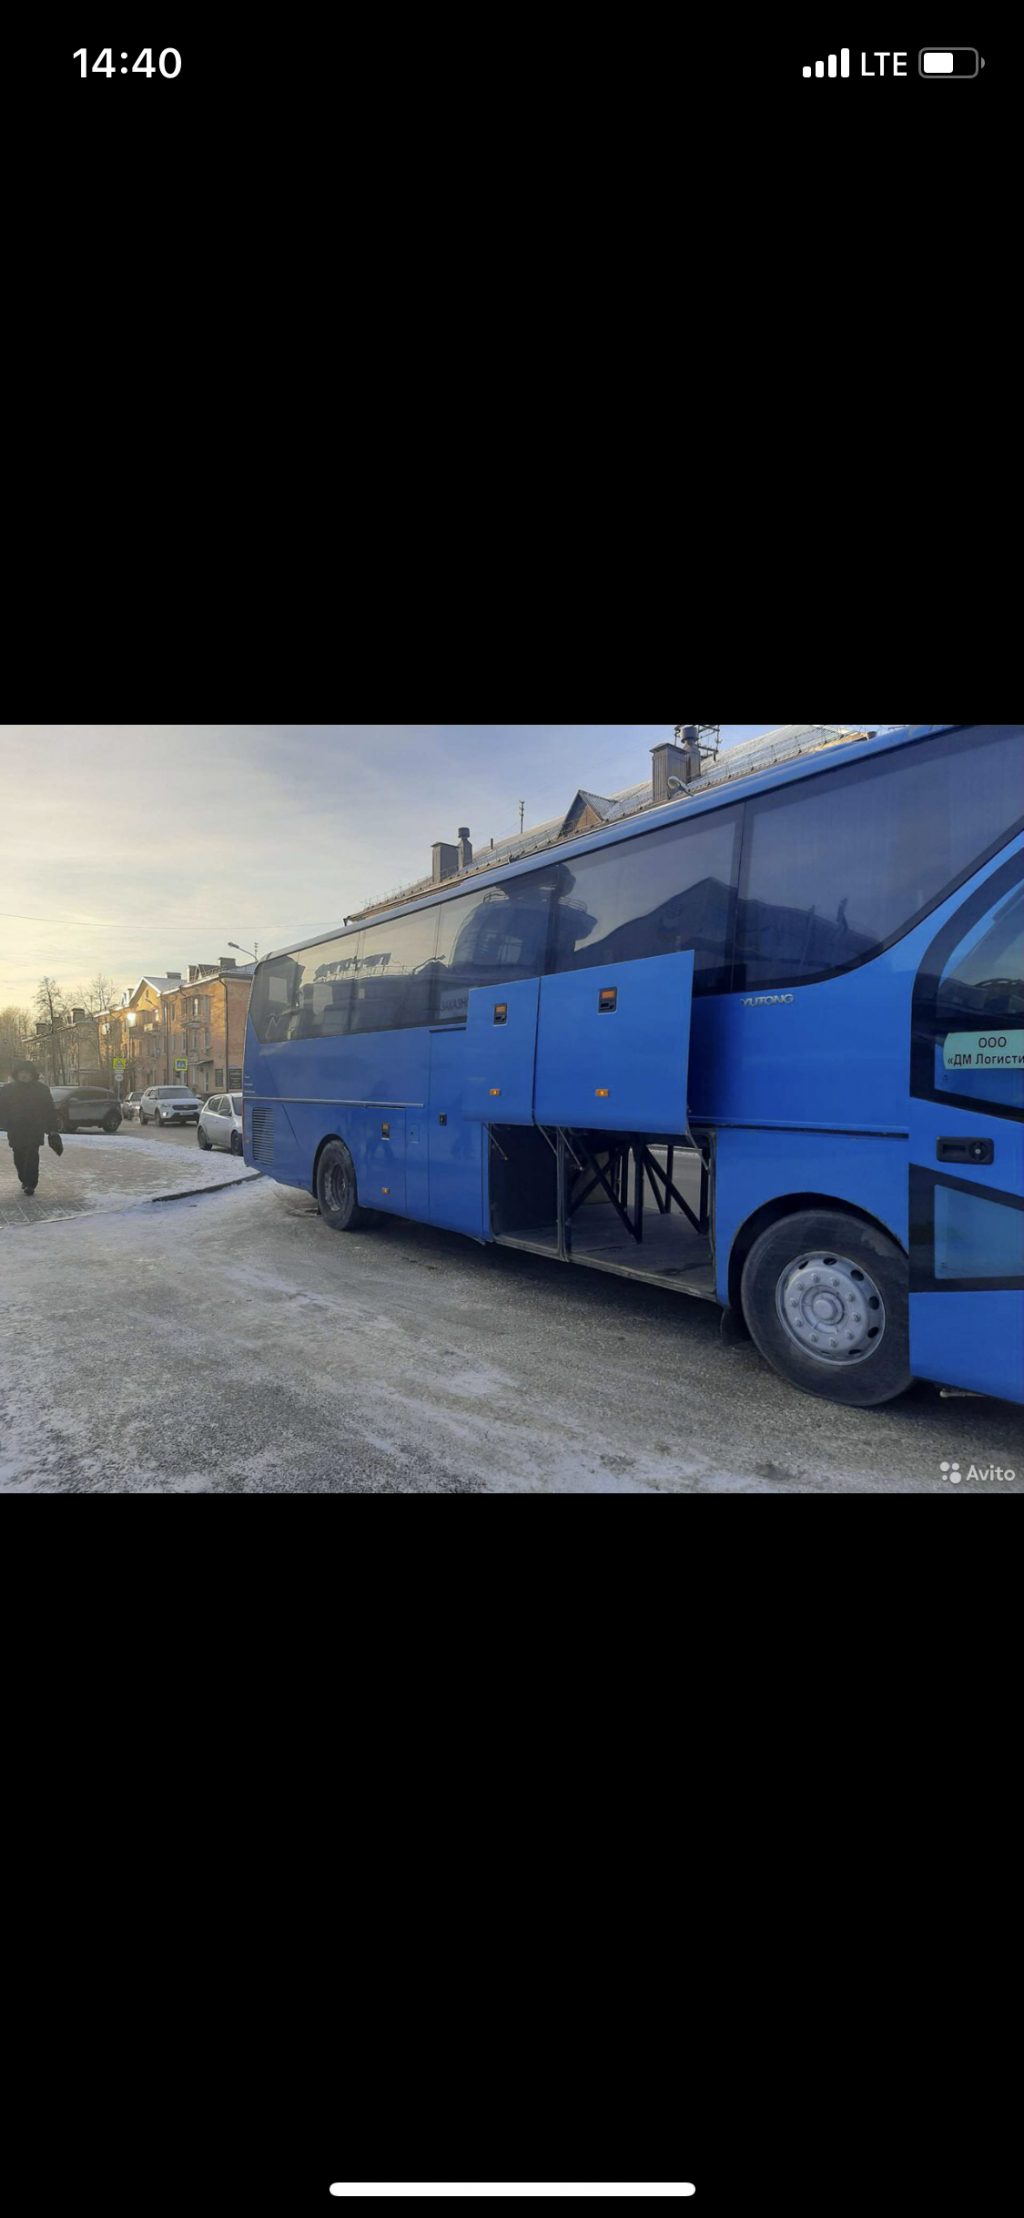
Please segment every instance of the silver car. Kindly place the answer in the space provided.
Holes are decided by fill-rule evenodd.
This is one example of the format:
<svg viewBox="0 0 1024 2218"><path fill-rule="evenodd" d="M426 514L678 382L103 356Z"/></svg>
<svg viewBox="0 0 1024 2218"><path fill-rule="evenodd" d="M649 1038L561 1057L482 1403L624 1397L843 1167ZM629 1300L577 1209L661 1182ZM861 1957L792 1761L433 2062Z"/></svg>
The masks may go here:
<svg viewBox="0 0 1024 2218"><path fill-rule="evenodd" d="M137 1112L142 1099L142 1094L141 1090L135 1090L121 1101L121 1109L123 1118L129 1121L133 1119Z"/></svg>
<svg viewBox="0 0 1024 2218"><path fill-rule="evenodd" d="M242 1154L242 1096L239 1092L211 1096L202 1108L197 1127L197 1140L200 1148L224 1147L237 1156Z"/></svg>
<svg viewBox="0 0 1024 2218"><path fill-rule="evenodd" d="M198 1121L202 1105L198 1097L186 1086L179 1084L150 1087L143 1092L138 1109L140 1125L144 1126L153 1120L158 1127L180 1122Z"/></svg>

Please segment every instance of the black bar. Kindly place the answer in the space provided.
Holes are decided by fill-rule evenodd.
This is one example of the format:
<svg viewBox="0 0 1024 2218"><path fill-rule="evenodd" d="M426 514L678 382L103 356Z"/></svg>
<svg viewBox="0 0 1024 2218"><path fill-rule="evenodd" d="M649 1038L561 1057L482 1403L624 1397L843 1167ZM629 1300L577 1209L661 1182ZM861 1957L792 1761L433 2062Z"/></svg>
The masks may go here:
<svg viewBox="0 0 1024 2218"><path fill-rule="evenodd" d="M571 1213L566 1208L566 1193L567 1175L565 1134L562 1128L557 1128L556 1169L557 1195L557 1228L558 1252L563 1259L572 1259Z"/></svg>
<svg viewBox="0 0 1024 2218"><path fill-rule="evenodd" d="M651 1173L665 1181L669 1193L676 1202L679 1208L698 1234L705 1234L706 1226L697 1219L674 1185L668 1180L667 1173L648 1150Z"/></svg>

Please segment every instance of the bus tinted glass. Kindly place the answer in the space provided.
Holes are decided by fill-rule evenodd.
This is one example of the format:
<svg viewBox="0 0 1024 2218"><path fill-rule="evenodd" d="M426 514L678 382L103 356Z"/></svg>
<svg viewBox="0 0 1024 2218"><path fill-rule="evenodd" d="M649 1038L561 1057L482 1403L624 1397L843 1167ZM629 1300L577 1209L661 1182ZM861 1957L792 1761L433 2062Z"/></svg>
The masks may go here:
<svg viewBox="0 0 1024 2218"><path fill-rule="evenodd" d="M731 806L666 825L653 832L598 849L559 864L557 898L553 916L549 959L551 969L566 970L690 949L695 952L694 991L716 991L728 986L729 948L740 812Z"/></svg>
<svg viewBox="0 0 1024 2218"><path fill-rule="evenodd" d="M366 1033L423 1025L429 1022L434 949L437 930L437 909L432 907L368 927L363 931L351 1010L350 1031Z"/></svg>
<svg viewBox="0 0 1024 2218"><path fill-rule="evenodd" d="M432 908L340 936L259 965L254 981L250 1013L257 1036L269 1043L286 1039L322 1038L408 1027L429 1022L438 911Z"/></svg>
<svg viewBox="0 0 1024 2218"><path fill-rule="evenodd" d="M1024 736L1020 727L982 727L943 735L749 799L738 914L736 987L759 988L820 977L864 959L907 929L1011 834L1024 812Z"/></svg>
<svg viewBox="0 0 1024 2218"><path fill-rule="evenodd" d="M283 1039L317 1037L346 1031L361 934L353 933L292 954L276 956L260 964L255 971L249 1013L258 1038L272 1044Z"/></svg>
<svg viewBox="0 0 1024 2218"><path fill-rule="evenodd" d="M544 967L553 873L550 868L522 874L500 885L485 886L440 905L435 969L436 973L431 1022L437 1024L466 1022L468 992L472 987L541 975Z"/></svg>

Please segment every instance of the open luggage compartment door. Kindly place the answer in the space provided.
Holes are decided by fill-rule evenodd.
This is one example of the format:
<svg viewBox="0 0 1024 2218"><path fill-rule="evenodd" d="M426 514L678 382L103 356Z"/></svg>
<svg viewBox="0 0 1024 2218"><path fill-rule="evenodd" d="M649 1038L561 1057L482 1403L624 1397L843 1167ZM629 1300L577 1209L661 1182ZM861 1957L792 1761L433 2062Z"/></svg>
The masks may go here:
<svg viewBox="0 0 1024 2218"><path fill-rule="evenodd" d="M474 987L468 992L465 1049L466 1081L463 1100L463 1115L470 1120L499 1124L531 1124L534 1120L533 1098L540 979L516 980L504 985Z"/></svg>
<svg viewBox="0 0 1024 2218"><path fill-rule="evenodd" d="M540 982L534 1099L534 1120L545 1126L678 1136L686 1131L688 1057L694 954L689 950L626 962L603 964L544 977Z"/></svg>

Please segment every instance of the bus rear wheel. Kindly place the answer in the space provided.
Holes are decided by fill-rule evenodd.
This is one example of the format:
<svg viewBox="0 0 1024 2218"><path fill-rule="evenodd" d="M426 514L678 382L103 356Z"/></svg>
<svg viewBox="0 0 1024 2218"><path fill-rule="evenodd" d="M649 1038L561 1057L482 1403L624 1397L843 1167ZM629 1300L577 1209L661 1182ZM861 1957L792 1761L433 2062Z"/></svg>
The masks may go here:
<svg viewBox="0 0 1024 2218"><path fill-rule="evenodd" d="M744 1266L741 1285L743 1312L758 1351L779 1374L805 1392L851 1406L873 1407L894 1399L910 1386L907 1259L897 1244L874 1227L839 1210L809 1210L793 1214L766 1229L753 1244Z"/></svg>
<svg viewBox="0 0 1024 2218"><path fill-rule="evenodd" d="M330 1228L342 1231L354 1231L371 1227L378 1222L379 1212L358 1205L355 1171L349 1150L342 1141L330 1141L323 1149L317 1165L316 1190L321 1215Z"/></svg>

